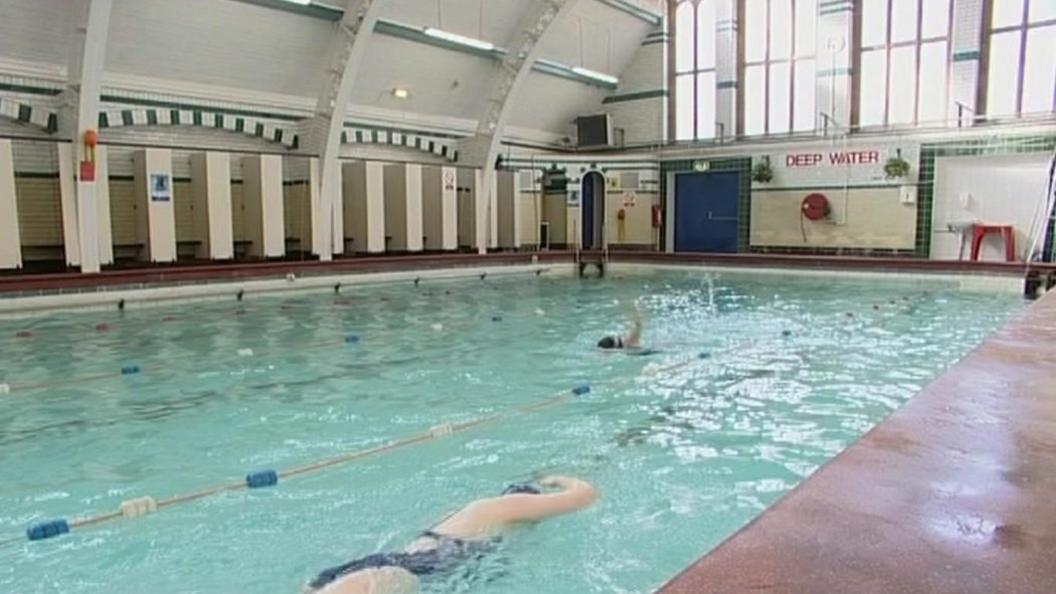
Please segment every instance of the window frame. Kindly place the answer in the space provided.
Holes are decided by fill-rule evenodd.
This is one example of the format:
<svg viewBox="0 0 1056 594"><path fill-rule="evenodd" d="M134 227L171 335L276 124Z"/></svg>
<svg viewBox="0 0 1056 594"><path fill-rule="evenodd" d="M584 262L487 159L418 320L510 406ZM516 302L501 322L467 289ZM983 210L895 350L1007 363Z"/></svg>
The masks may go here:
<svg viewBox="0 0 1056 594"><path fill-rule="evenodd" d="M701 39L699 9L702 3L716 1L714 0L672 0L669 4L669 21L672 25L669 66L671 93L670 137L675 142L714 142L718 136L718 122L712 122L711 136L702 135L700 117L700 80L702 74L713 73L717 85L718 79L718 57L710 68L700 68L700 43ZM678 36L682 34L677 27L677 11L681 5L692 5L693 40L692 45L692 69L679 71L677 58ZM692 138L678 138L678 127L679 105L677 99L678 80L682 77L690 77L692 81ZM717 107L717 96L712 100ZM711 31L714 36L717 31Z"/></svg>
<svg viewBox="0 0 1056 594"><path fill-rule="evenodd" d="M816 44L818 23L815 21L815 49L807 55L797 55L797 18L800 0L788 0L790 4L789 21L789 54L787 58L771 58L772 42L772 0L752 0L765 2L763 35L764 43L763 59L750 61L746 59L746 52L739 55L738 79L743 82L738 90L740 113L747 115L745 99L747 95L747 69L755 67L762 67L763 119L763 132L748 134L746 118L740 117L738 135L746 137L788 136L816 131L817 114L813 130L796 130L796 73L799 62L814 61L816 85L818 66ZM778 64L787 64L789 70L787 87L788 93L788 129L780 132L772 132L770 123L771 101L770 84L772 67ZM747 15L742 13L742 22L738 34L747 35ZM817 104L817 98L815 94L815 112Z"/></svg>
<svg viewBox="0 0 1056 594"><path fill-rule="evenodd" d="M883 119L880 123L861 124L861 94L862 82L860 66L855 73L855 125L859 128L875 129L899 127L917 127L923 124L942 125L949 125L951 109L952 40L955 8L954 0L944 0L947 4L947 16L946 31L943 36L923 37L924 4L928 2L937 2L941 0L916 0L916 13L915 34L913 39L896 42L892 41L894 0L880 0L885 2L885 22L884 43L877 45L863 45L860 34L853 51L856 53L855 62L860 65L864 54L875 51L883 53L885 67ZM946 45L945 56L945 82L943 91L944 119L940 122L920 122L921 57L924 45L943 41ZM914 47L914 78L913 117L911 122L891 123L891 57L893 50L906 47ZM862 3L857 3L855 18L857 31L862 31L865 27Z"/></svg>
<svg viewBox="0 0 1056 594"><path fill-rule="evenodd" d="M1023 108L1027 54L1027 48L1029 33L1033 29L1056 26L1056 19L1034 22L1030 23L1030 10L1032 2L1052 1L1050 0L1023 0L1023 7L1019 23L997 27L993 27L993 17L992 8L984 13L984 28L986 40L984 47L986 52L985 61L981 60L981 74L980 79L981 92L986 98L984 118L998 120L1023 117ZM990 103L989 74L991 63L991 41L996 34L1019 32L1019 40L1015 102L1015 113L990 115L989 110ZM1050 113L1056 112L1056 89L1054 89L1050 104ZM1042 113L1046 112L1029 112L1028 115Z"/></svg>

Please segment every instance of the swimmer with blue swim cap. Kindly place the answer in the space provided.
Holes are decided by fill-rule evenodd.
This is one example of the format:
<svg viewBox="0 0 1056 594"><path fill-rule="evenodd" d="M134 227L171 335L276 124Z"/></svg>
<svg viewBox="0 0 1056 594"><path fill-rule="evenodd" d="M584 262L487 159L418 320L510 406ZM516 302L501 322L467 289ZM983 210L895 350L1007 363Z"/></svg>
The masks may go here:
<svg viewBox="0 0 1056 594"><path fill-rule="evenodd" d="M442 577L465 564L481 558L496 547L503 534L516 526L574 512L590 506L598 499L598 492L593 486L579 479L561 476L552 476L539 480L538 485L528 484L509 485L500 496L475 500L422 534L401 552L374 554L322 571L303 592L315 594L417 594L421 581L434 577Z"/></svg>

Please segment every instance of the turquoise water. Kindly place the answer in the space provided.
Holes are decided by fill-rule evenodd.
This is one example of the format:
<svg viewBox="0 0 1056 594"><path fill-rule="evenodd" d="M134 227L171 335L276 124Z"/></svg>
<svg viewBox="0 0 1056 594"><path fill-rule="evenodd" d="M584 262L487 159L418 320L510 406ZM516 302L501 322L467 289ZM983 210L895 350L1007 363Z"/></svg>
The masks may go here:
<svg viewBox="0 0 1056 594"><path fill-rule="evenodd" d="M342 296L318 294L263 298L237 303L197 303L118 312L64 314L26 320L0 320L0 382L13 385L11 394L0 394L0 539L19 536L34 521L115 511L122 500L150 494L159 499L237 480L252 469L287 468L409 436L441 423L470 420L541 400L584 383L593 384L592 394L569 403L282 483L275 489L227 494L165 510L147 518L87 528L51 541L0 545L0 591L7 593L294 593L319 570L362 555L399 548L461 504L538 473L573 473L598 485L603 500L588 511L519 530L470 572L427 583L424 592L508 594L648 593L731 534L895 409L1023 306L1016 296L961 292L951 285L658 271L590 282L546 276L348 288ZM601 353L592 346L602 335L622 330L636 300L648 317L646 343L664 352L650 358ZM122 378L114 372L133 363L143 373Z"/></svg>

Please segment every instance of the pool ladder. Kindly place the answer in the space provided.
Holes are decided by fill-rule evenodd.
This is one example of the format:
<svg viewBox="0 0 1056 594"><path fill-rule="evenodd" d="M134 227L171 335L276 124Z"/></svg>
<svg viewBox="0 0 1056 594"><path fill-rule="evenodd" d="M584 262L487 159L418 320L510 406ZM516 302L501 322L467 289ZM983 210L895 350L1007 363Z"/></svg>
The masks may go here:
<svg viewBox="0 0 1056 594"><path fill-rule="evenodd" d="M598 278L604 278L610 258L608 248L606 247L599 251L576 251L576 262L578 266L578 273L580 278L587 277L587 271L593 267L597 272Z"/></svg>

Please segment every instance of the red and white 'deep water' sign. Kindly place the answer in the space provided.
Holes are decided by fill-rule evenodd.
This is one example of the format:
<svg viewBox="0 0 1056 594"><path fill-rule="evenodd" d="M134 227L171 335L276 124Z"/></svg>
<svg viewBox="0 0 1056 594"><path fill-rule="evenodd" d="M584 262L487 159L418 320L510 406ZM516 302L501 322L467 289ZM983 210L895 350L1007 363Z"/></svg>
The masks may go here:
<svg viewBox="0 0 1056 594"><path fill-rule="evenodd" d="M791 168L799 168L829 166L855 166L874 165L880 163L880 150L864 150L862 151L839 151L827 153L790 153L786 155L785 166Z"/></svg>

